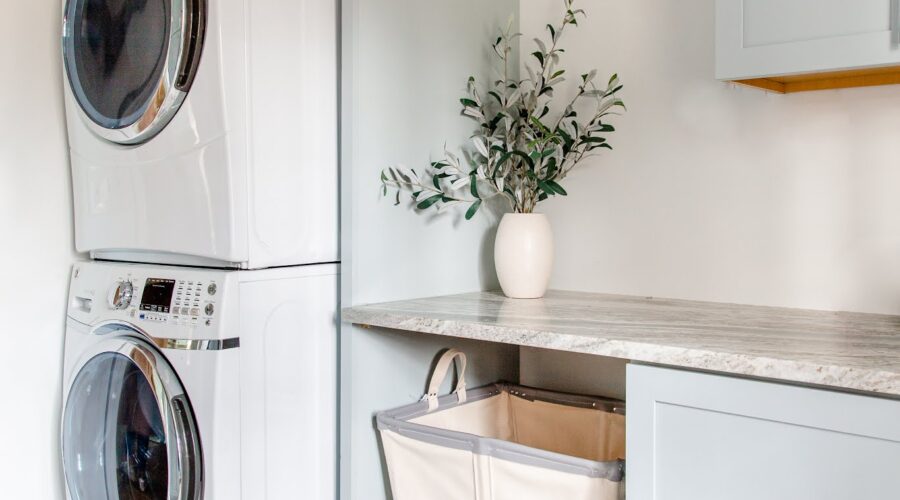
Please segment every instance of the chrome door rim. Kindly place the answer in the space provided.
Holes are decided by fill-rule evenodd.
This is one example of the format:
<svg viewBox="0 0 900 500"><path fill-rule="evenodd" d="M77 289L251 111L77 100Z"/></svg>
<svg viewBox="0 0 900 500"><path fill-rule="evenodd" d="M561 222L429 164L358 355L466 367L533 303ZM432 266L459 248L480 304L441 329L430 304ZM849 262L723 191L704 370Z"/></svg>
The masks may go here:
<svg viewBox="0 0 900 500"><path fill-rule="evenodd" d="M140 116L130 124L120 128L108 128L98 123L85 111L84 106L93 106L85 99L79 99L75 90L75 84L70 76L75 69L70 58L70 46L72 42L72 25L69 20L79 0L67 0L63 11L63 25L62 48L65 67L66 80L76 98L79 112L86 126L99 137L118 144L129 145L139 144L148 140L157 134L171 121L186 97L193 79L193 73L186 84L178 83L179 76L190 62L185 59L193 56L199 58L200 54L192 54L187 48L185 33L190 27L192 11L189 7L201 2L205 4L205 0L169 0L171 8L169 24L170 30L163 70L158 82L146 108ZM198 53L202 48L202 42L203 32L198 43Z"/></svg>
<svg viewBox="0 0 900 500"><path fill-rule="evenodd" d="M120 335L115 337L101 340L83 352L70 380L65 381L70 388L84 368L96 357L103 354L119 354L130 360L142 374L151 389L163 422L163 431L167 442L172 444L167 450L168 486L168 499L187 500L195 500L202 497L202 481L196 480L197 484L185 484L189 479L185 473L188 468L195 467L199 469L198 477L202 477L203 457L197 441L196 463L186 463L184 450L188 444L184 441L197 437L196 429L192 429L194 436L186 436L184 430L179 426L173 406L176 400L187 401L186 394L173 369L165 359L146 341L140 338L128 335ZM60 433L61 455L67 490L70 484L69 473L65 468L66 441L63 428L70 400L69 394L63 404ZM194 428L195 418L188 404L186 410ZM122 332L132 332L128 326L122 325Z"/></svg>

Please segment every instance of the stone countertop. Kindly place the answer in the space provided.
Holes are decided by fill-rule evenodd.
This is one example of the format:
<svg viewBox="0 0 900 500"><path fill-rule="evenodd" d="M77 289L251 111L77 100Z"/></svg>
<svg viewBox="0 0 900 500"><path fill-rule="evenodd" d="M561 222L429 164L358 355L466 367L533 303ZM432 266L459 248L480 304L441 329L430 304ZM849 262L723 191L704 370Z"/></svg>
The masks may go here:
<svg viewBox="0 0 900 500"><path fill-rule="evenodd" d="M480 292L343 308L342 320L351 323L417 332L613 357L636 361L838 388L900 397L900 316L780 308L550 290L544 299L526 300L508 299L499 292Z"/></svg>

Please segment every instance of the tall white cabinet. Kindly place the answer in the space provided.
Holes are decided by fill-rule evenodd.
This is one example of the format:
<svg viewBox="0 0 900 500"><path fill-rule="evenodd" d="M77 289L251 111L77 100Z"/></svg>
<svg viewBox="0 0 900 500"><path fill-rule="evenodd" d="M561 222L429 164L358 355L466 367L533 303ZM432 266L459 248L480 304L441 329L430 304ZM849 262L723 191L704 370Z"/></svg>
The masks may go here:
<svg viewBox="0 0 900 500"><path fill-rule="evenodd" d="M900 497L900 401L696 372L632 364L627 369L628 420L627 424L628 496L630 500L881 500Z"/></svg>
<svg viewBox="0 0 900 500"><path fill-rule="evenodd" d="M842 72L854 72L828 76L841 78L867 76L871 82L900 70L894 66L900 65L900 9L896 0L716 0L716 78L724 80L766 79L779 76ZM776 79L774 83L789 84L799 79ZM862 79L856 78L862 84L873 84ZM891 80L879 83L896 83Z"/></svg>

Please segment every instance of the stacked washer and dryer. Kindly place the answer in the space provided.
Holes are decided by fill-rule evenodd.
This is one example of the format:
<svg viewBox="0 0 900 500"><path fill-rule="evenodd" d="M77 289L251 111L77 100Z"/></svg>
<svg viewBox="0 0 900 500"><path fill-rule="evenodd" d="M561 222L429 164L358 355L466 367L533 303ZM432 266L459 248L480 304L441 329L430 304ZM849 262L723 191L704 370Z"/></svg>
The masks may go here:
<svg viewBox="0 0 900 500"><path fill-rule="evenodd" d="M63 382L62 457L68 496L71 500L326 499L335 497L336 471L338 217L337 115L338 25L336 0L66 0L62 42L77 247L93 260L74 265L70 283Z"/></svg>

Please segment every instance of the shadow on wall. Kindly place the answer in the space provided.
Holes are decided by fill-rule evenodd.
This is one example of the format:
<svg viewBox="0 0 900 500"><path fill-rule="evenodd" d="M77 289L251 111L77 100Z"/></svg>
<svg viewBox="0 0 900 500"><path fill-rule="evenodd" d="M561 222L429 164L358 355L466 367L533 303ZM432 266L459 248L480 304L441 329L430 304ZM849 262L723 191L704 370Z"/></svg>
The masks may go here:
<svg viewBox="0 0 900 500"><path fill-rule="evenodd" d="M483 233L481 241L481 251L479 264L479 282L482 290L494 290L499 289L499 282L496 273L494 261L494 244L498 226L494 224Z"/></svg>

